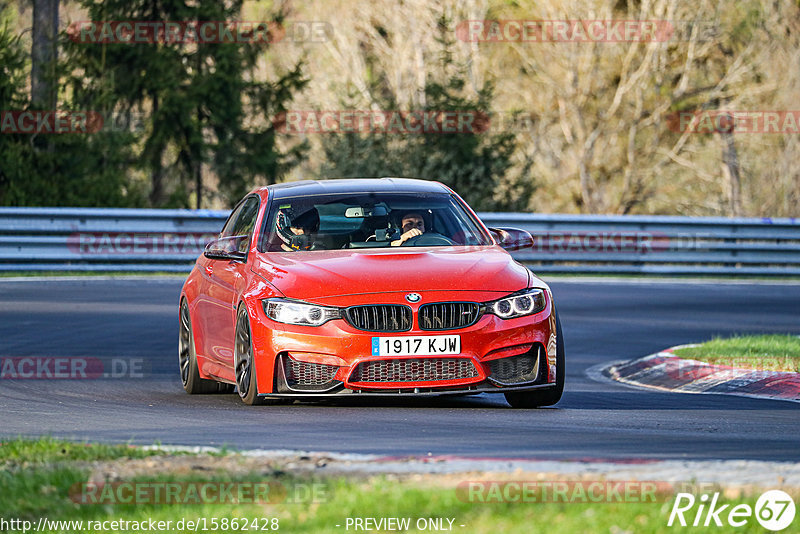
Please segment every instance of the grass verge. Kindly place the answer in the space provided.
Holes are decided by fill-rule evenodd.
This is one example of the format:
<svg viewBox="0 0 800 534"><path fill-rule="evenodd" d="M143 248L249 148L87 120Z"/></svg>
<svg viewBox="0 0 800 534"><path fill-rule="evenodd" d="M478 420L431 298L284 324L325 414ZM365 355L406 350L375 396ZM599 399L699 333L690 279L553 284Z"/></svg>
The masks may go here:
<svg viewBox="0 0 800 534"><path fill-rule="evenodd" d="M163 453L155 450L146 450L138 447L123 445L78 443L60 440L49 437L44 437L33 440L21 438L6 440L0 440L0 466L9 467L16 465L43 465L61 462L92 461L111 460L121 458L142 458Z"/></svg>
<svg viewBox="0 0 800 534"><path fill-rule="evenodd" d="M485 503L456 488L472 478L468 475L450 475L443 483L411 477L403 480L391 476L363 477L320 477L308 472L298 474L275 468L236 474L207 468L198 472L171 472L163 454L124 446L76 444L49 439L5 441L0 447L0 506L4 520L30 521L32 531L43 522L46 532L141 532L157 530L163 532L254 532L331 533L399 530L409 532L444 530L463 533L614 532L683 532L695 529L666 526L673 503L672 495L659 495L655 498L605 502L587 502L568 492L573 502L522 502L497 494L504 502ZM117 462L136 457L159 466L147 474L124 475L103 485L97 479L97 462L113 459ZM408 520L406 529L395 529L385 522L382 528L356 529L353 522L357 518ZM718 504L755 506L757 495L730 499L723 494ZM213 503L222 486L233 484L233 501ZM753 518L736 532L761 532L758 522ZM269 486L268 498L255 499L254 485ZM204 487L217 488L208 493L186 491ZM178 489L170 501L167 483ZM145 458L153 454L162 454L159 458Z"/></svg>
<svg viewBox="0 0 800 534"><path fill-rule="evenodd" d="M675 355L681 358L698 360L714 364L725 365L738 368L779 371L800 372L800 338L788 335L758 335L756 336L743 336L725 339L717 338L693 347L680 348L675 351Z"/></svg>

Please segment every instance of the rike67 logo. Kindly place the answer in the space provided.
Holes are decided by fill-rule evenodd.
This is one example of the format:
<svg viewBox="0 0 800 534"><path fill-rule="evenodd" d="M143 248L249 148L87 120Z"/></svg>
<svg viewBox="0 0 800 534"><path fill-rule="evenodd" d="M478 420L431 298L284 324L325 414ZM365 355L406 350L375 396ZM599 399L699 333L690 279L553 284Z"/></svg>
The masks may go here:
<svg viewBox="0 0 800 534"><path fill-rule="evenodd" d="M780 490L768 490L758 498L754 510L749 504L739 504L731 507L731 504L719 504L720 493L716 492L711 496L704 494L697 498L691 493L678 493L669 516L668 526L678 525L685 526L703 527L716 526L743 527L754 517L763 528L775 532L784 530L792 524L796 514L795 504L791 496Z"/></svg>

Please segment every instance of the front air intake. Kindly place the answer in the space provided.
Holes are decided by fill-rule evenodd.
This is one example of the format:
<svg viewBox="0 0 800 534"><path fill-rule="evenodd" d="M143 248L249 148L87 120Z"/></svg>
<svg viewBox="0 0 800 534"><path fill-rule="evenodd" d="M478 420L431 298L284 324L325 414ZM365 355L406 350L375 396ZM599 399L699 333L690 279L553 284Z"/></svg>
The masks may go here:
<svg viewBox="0 0 800 534"><path fill-rule="evenodd" d="M351 373L349 381L355 383L372 383L376 384L385 383L430 382L468 379L477 377L478 373L471 359L467 358L422 358L418 359L402 359L372 360L359 363Z"/></svg>
<svg viewBox="0 0 800 534"><path fill-rule="evenodd" d="M533 348L526 353L514 356L492 360L487 362L490 370L489 380L500 385L515 385L535 382L538 378L540 366L540 356L542 353L542 346L536 343Z"/></svg>
<svg viewBox="0 0 800 534"><path fill-rule="evenodd" d="M287 387L293 391L326 391L339 383L334 378L339 367L334 365L330 365L299 361L294 359L284 354L280 359L283 370L283 378Z"/></svg>

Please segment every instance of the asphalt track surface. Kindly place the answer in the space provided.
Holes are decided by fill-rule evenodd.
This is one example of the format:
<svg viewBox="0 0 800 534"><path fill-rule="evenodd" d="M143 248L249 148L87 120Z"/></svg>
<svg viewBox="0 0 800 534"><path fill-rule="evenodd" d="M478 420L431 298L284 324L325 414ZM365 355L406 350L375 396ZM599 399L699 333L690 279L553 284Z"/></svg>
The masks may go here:
<svg viewBox="0 0 800 534"><path fill-rule="evenodd" d="M800 460L800 404L720 395L691 395L644 390L590 379L585 370L600 363L643 356L673 345L740 333L800 333L800 285L735 284L629 281L555 281L551 283L562 320L567 352L567 384L563 400L551 409L511 410L500 395L379 400L364 398L282 406L244 407L236 395L188 396L179 385L176 350L179 279L88 279L83 280L29 281L0 280L0 357L43 356L84 356L142 362L142 378L86 380L0 380L0 436L39 435L119 442L222 446L241 449L283 449L366 453L390 456L447 455L478 457L560 459L725 459Z"/></svg>

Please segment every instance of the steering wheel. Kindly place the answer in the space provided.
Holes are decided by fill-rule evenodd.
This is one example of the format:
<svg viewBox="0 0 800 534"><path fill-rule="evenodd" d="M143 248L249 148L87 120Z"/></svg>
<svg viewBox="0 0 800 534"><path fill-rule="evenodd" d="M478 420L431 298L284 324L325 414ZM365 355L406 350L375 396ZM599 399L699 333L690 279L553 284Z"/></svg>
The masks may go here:
<svg viewBox="0 0 800 534"><path fill-rule="evenodd" d="M435 232L429 232L416 236L415 236L403 242L401 246L424 246L447 245L456 245L454 241L443 235Z"/></svg>

